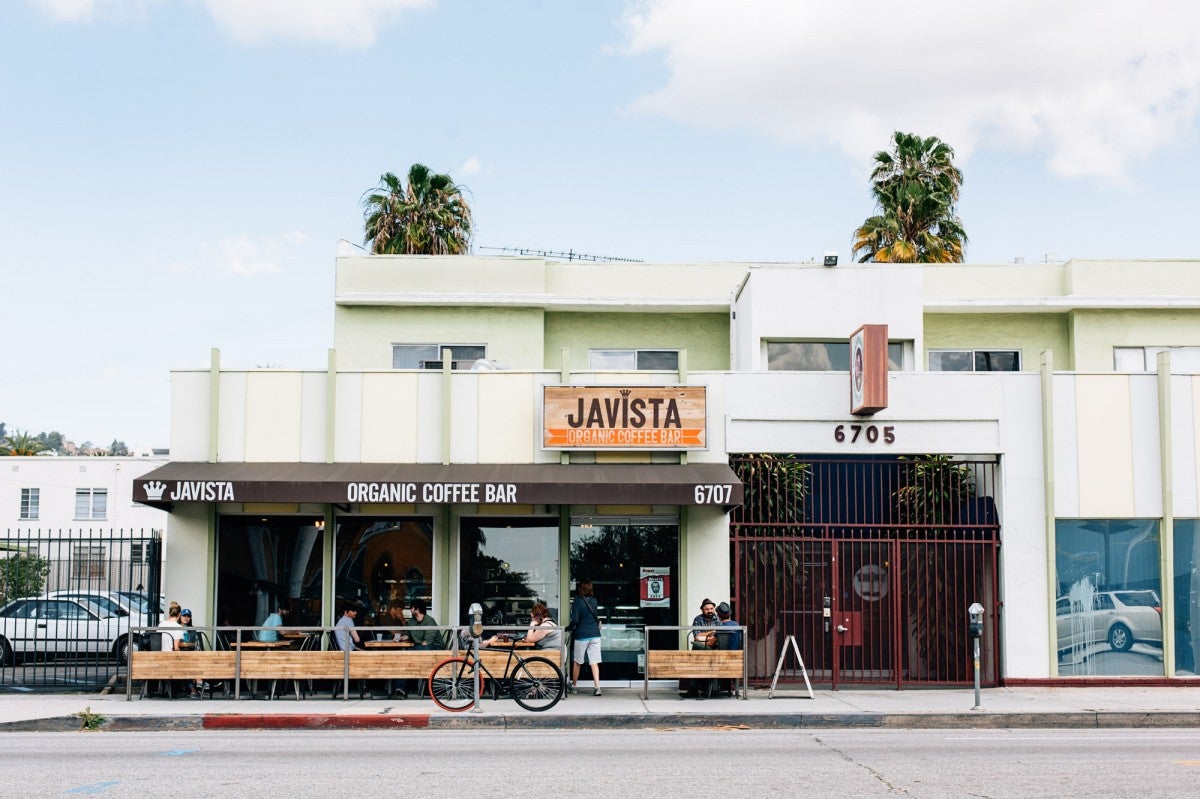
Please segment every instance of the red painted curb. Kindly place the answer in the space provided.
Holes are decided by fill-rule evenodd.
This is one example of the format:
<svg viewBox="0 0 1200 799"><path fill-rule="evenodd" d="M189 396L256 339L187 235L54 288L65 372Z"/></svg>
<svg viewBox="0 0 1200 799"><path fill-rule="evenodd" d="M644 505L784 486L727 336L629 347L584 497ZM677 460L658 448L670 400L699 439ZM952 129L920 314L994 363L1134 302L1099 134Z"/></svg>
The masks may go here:
<svg viewBox="0 0 1200 799"><path fill-rule="evenodd" d="M379 729L404 728L425 728L429 726L429 714L388 715L310 714L212 714L203 716L203 728L210 729Z"/></svg>

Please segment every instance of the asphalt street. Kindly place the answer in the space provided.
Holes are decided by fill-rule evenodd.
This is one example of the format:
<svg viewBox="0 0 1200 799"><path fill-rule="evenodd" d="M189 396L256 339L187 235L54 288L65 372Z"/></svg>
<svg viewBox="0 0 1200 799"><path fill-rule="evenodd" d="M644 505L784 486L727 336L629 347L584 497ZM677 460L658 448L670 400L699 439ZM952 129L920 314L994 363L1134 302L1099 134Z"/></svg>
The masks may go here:
<svg viewBox="0 0 1200 799"><path fill-rule="evenodd" d="M749 730L730 726L691 730L525 731L281 731L114 733L12 733L0 754L4 796L207 797L412 797L542 795L635 798L776 796L929 797L1176 797L1193 795L1200 772L1200 737L1192 730L871 730L837 729L817 731Z"/></svg>

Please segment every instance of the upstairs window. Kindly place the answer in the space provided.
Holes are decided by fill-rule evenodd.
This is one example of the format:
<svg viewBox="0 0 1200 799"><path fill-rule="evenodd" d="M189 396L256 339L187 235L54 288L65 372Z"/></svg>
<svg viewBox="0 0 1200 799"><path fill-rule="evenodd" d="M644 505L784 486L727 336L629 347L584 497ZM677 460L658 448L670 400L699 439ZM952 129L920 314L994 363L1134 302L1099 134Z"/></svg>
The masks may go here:
<svg viewBox="0 0 1200 799"><path fill-rule="evenodd" d="M101 488L77 488L75 495L75 520L105 520L107 513L107 489Z"/></svg>
<svg viewBox="0 0 1200 799"><path fill-rule="evenodd" d="M1175 347L1148 346L1144 347L1114 347L1114 370L1118 372L1157 372L1157 354L1167 350L1171 355L1171 370L1177 373L1200 372L1200 347Z"/></svg>
<svg viewBox="0 0 1200 799"><path fill-rule="evenodd" d="M787 341L767 342L767 367L769 371L835 371L848 372L850 367L850 352L848 339L839 341L817 341L797 342ZM903 367L903 358L904 346L903 342L888 342L888 371L900 371Z"/></svg>
<svg viewBox="0 0 1200 799"><path fill-rule="evenodd" d="M929 371L977 372L1011 372L1020 371L1020 352L1015 350L931 350L928 354Z"/></svg>
<svg viewBox="0 0 1200 799"><path fill-rule="evenodd" d="M433 369L440 370L442 366L442 352L447 349L451 351L451 369L469 370L474 362L486 357L486 345L436 344L393 344L393 369Z"/></svg>
<svg viewBox="0 0 1200 799"><path fill-rule="evenodd" d="M645 349L590 349L589 354L589 368L598 371L612 370L627 371L641 371L656 370L679 371L679 350Z"/></svg>
<svg viewBox="0 0 1200 799"><path fill-rule="evenodd" d="M19 519L24 520L37 520L39 517L40 489L36 488L21 488Z"/></svg>

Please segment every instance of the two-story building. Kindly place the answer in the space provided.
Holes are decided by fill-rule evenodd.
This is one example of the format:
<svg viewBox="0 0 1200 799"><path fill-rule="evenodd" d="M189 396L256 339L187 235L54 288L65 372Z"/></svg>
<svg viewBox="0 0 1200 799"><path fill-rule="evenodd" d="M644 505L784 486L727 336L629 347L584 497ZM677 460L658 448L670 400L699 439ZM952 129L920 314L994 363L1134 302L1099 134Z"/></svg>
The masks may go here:
<svg viewBox="0 0 1200 799"><path fill-rule="evenodd" d="M171 462L134 483L134 499L169 510L165 591L204 608L203 623L255 624L276 601L289 602L304 623L331 623L339 602L364 605L361 621L383 623L390 607L424 597L443 623L458 623L470 602L482 602L494 620L521 624L534 600L561 612L577 579L593 580L605 619L606 676L636 675L642 624L687 624L702 598L732 598L737 618L749 626L752 674L769 680L785 636L796 635L811 674L832 683L970 682L966 607L984 606L983 666L986 682L1089 676L1171 678L1195 671L1200 476L1195 352L1200 352L1200 279L1194 263L1073 261L1065 264L977 266L762 264L579 264L520 258L345 256L336 265L334 346L323 371L224 370L215 351L209 370L173 372Z"/></svg>

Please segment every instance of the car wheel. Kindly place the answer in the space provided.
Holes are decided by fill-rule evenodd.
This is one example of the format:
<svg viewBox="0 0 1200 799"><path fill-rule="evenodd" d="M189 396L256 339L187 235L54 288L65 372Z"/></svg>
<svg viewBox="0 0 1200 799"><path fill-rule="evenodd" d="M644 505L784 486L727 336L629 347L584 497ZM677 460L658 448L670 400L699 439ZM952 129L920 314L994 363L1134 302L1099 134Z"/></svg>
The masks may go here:
<svg viewBox="0 0 1200 799"><path fill-rule="evenodd" d="M1108 643L1113 650L1123 652L1129 650L1133 643L1133 637L1129 628L1121 622L1113 625L1110 629L1108 637Z"/></svg>
<svg viewBox="0 0 1200 799"><path fill-rule="evenodd" d="M120 665L127 665L129 661L130 650L129 641L129 635L122 635L115 641L112 652L113 656Z"/></svg>
<svg viewBox="0 0 1200 799"><path fill-rule="evenodd" d="M15 665L15 658L11 645L4 639L0 637L0 667L6 667Z"/></svg>

